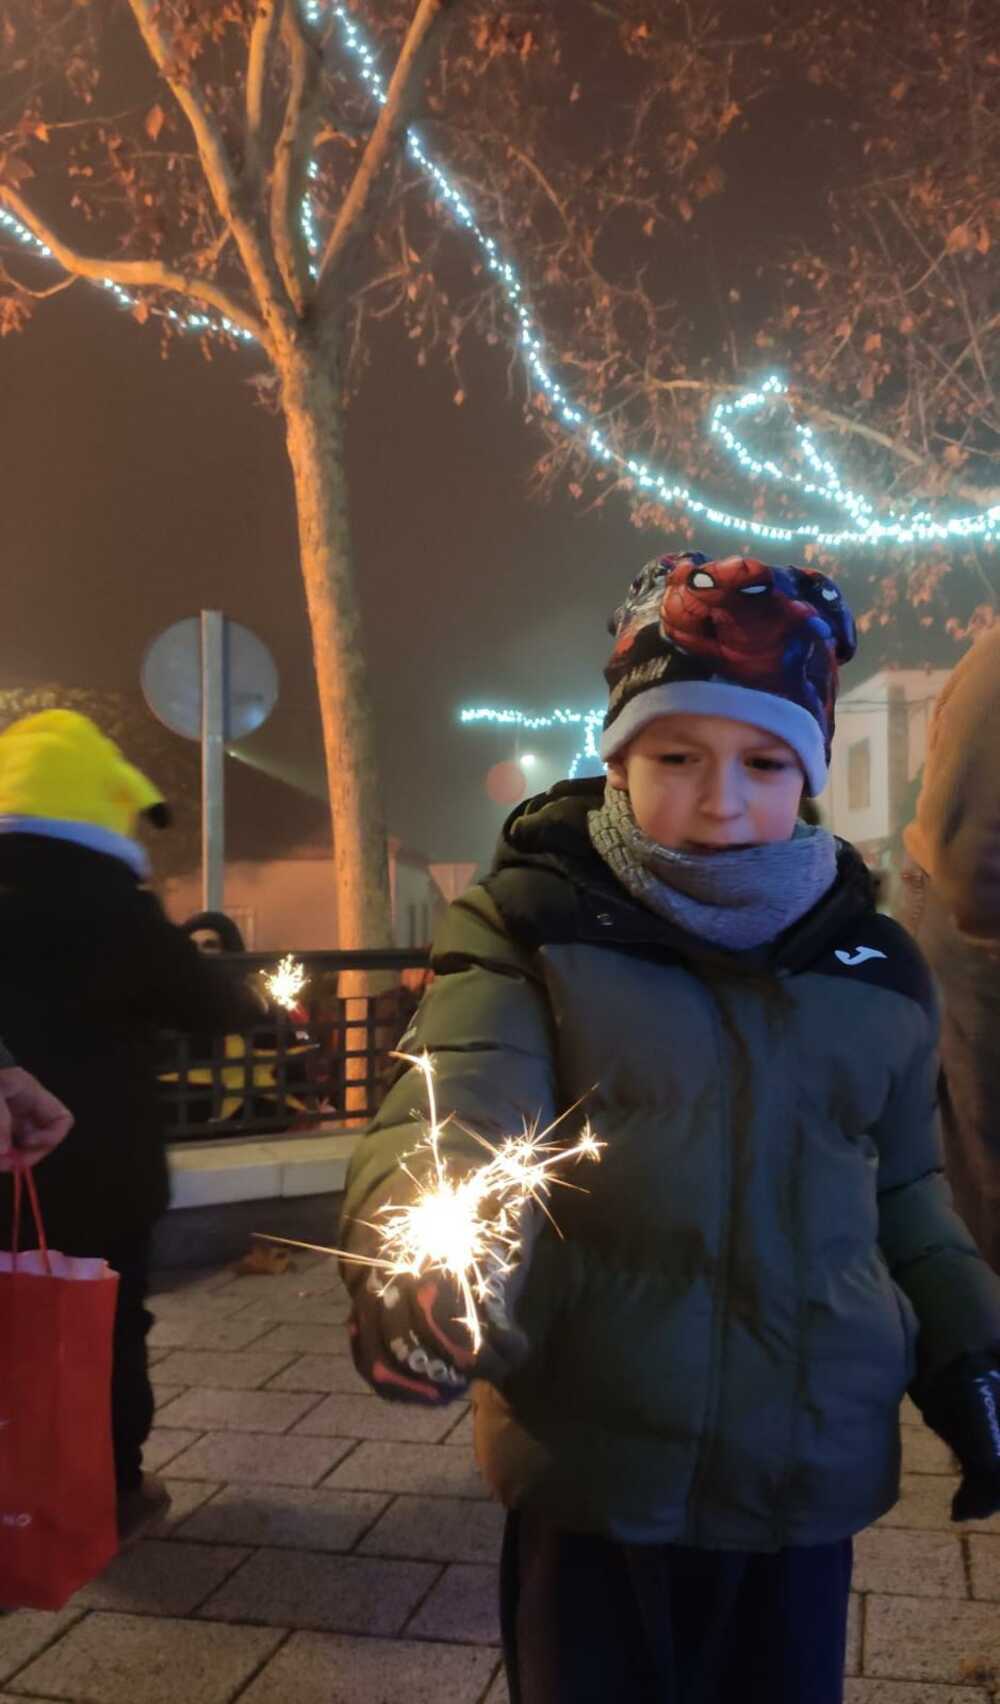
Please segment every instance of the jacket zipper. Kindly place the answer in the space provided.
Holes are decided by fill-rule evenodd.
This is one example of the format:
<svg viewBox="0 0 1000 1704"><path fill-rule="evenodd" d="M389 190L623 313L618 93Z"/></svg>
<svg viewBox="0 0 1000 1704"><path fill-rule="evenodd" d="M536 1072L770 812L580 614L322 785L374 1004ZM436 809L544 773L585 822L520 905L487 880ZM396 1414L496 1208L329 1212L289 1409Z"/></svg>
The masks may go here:
<svg viewBox="0 0 1000 1704"><path fill-rule="evenodd" d="M727 1308L734 1254L735 1231L733 1205L733 1159L732 1104L727 1069L727 1041L723 1023L714 994L705 988L705 996L710 1005L719 1067L720 1103L720 1124L723 1136L724 1188L724 1205L721 1217L722 1237L722 1255L714 1300L711 1349L701 1443L687 1500L686 1542L697 1545L700 1498L712 1464L716 1441L715 1434L722 1394L721 1371L728 1313Z"/></svg>

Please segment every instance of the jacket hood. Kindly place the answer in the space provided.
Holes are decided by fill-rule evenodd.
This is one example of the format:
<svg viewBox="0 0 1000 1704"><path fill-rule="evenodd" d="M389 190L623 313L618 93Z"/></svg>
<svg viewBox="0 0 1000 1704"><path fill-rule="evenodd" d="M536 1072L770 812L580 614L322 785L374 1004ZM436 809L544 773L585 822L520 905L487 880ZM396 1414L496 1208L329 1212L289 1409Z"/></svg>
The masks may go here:
<svg viewBox="0 0 1000 1704"><path fill-rule="evenodd" d="M835 884L812 911L766 946L748 951L724 952L656 915L626 892L590 842L586 817L602 805L606 783L602 776L558 783L552 789L522 802L509 816L502 829L488 886L496 894L496 882L510 872L551 872L576 889L581 919L588 909L601 908L602 923L609 906L614 906L616 937L672 949L684 957L705 964L753 972L788 973L806 968L853 919L875 911L874 887L866 865L851 844L838 839L838 872ZM604 928L594 938L608 939Z"/></svg>
<svg viewBox="0 0 1000 1704"><path fill-rule="evenodd" d="M963 932L978 938L1000 937L1000 891L996 882L1000 848L1000 629L995 629L976 642L955 667L935 705L924 772L915 819L904 832L905 848L933 880L943 903Z"/></svg>

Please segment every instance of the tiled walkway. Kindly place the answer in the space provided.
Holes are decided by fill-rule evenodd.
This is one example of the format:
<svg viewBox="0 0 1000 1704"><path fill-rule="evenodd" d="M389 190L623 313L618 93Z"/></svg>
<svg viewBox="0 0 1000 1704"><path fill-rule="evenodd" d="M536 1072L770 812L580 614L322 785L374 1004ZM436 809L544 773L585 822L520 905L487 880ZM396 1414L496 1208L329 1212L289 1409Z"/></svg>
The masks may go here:
<svg viewBox="0 0 1000 1704"><path fill-rule="evenodd" d="M146 1463L166 1477L175 1498L167 1521L56 1615L25 1611L0 1618L0 1703L63 1699L74 1704L400 1704L507 1704L497 1647L496 1564L503 1515L485 1499L472 1464L469 1419L460 1406L439 1414L379 1403L353 1372L343 1328L347 1305L333 1263L306 1256L280 1277L234 1278L228 1271L173 1277L155 1298L154 1369L159 1412ZM1000 1699L1000 1518L960 1533L947 1520L953 1482L948 1453L907 1411L905 1496L895 1512L858 1541L846 1704L993 1704Z"/></svg>

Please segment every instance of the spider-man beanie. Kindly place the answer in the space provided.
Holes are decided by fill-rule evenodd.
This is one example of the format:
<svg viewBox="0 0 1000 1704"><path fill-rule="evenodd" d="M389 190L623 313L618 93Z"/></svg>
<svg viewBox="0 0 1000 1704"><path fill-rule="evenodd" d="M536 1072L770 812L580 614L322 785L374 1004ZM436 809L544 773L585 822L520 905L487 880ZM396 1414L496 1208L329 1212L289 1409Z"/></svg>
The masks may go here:
<svg viewBox="0 0 1000 1704"><path fill-rule="evenodd" d="M776 568L742 556L711 561L695 552L662 557L648 564L633 581L626 598L608 624L617 641L605 671L610 694L600 751L605 762L621 751L648 722L670 713L714 714L746 722L785 740L801 759L809 795L820 794L827 780L839 665L852 657L857 646L854 618L833 581L818 572L795 567Z"/></svg>

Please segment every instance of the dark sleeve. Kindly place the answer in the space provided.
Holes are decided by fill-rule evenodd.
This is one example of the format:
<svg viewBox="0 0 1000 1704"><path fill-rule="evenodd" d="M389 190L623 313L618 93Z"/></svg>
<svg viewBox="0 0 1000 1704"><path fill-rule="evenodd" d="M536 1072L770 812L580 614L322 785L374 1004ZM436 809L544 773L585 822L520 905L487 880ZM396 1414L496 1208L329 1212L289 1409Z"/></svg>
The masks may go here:
<svg viewBox="0 0 1000 1704"><path fill-rule="evenodd" d="M10 1053L3 1042L2 1038L0 1038L0 1069L8 1069L16 1066L16 1061Z"/></svg>
<svg viewBox="0 0 1000 1704"><path fill-rule="evenodd" d="M137 995L133 1008L158 1027L188 1033L227 1033L250 1029L260 1022L267 1008L262 996L230 968L201 953L188 936L168 920L155 896L142 892L131 949Z"/></svg>
<svg viewBox="0 0 1000 1704"><path fill-rule="evenodd" d="M920 1327L917 1397L922 1383L961 1355L985 1351L1000 1342L1000 1284L955 1209L943 1171L943 1158L937 1111L938 1062L936 1013L910 1001L901 1002L900 1022L912 1027L913 1043L907 1066L901 1073L873 1134L879 1153L879 1241L892 1276L913 1305Z"/></svg>
<svg viewBox="0 0 1000 1704"><path fill-rule="evenodd" d="M457 1175L485 1162L485 1150L477 1135L494 1143L536 1124L545 1129L557 1112L553 1027L547 1000L529 956L510 939L495 907L480 888L450 906L435 945L435 978L399 1047L413 1057L428 1051L434 1064L434 1092L439 1121L447 1121L440 1147ZM389 1090L373 1124L359 1141L349 1168L341 1232L350 1247L353 1223L366 1220L390 1197L398 1205L412 1192L413 1178L401 1166L420 1140L428 1112L425 1082L416 1066L404 1066ZM352 1285L358 1282L359 1268L344 1264L345 1279Z"/></svg>

